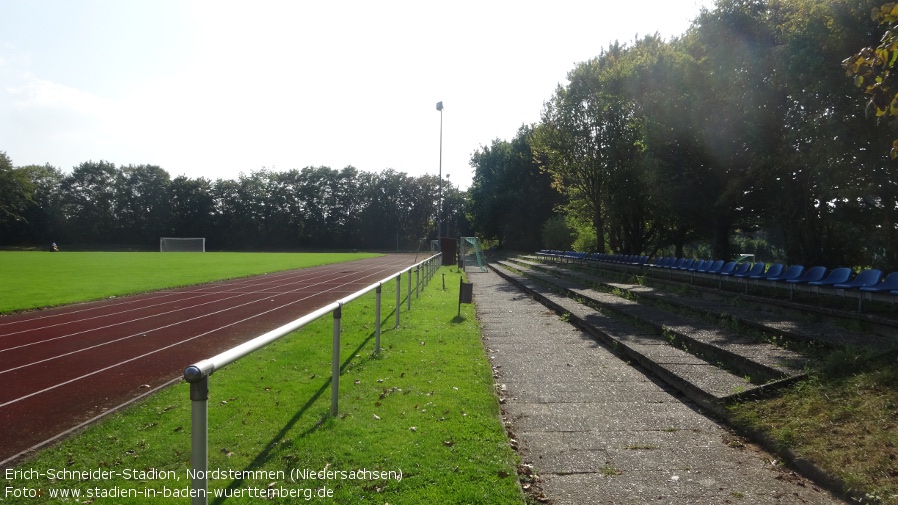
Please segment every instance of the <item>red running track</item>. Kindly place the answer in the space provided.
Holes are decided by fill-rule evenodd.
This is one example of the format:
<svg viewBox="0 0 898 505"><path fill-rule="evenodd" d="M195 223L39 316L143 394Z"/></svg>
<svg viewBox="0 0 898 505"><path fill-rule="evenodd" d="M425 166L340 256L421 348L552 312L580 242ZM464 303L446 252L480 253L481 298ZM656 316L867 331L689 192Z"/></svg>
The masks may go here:
<svg viewBox="0 0 898 505"><path fill-rule="evenodd" d="M0 465L8 466L33 449L90 420L180 378L188 365L212 356L338 300L414 264L416 255L392 254L383 257L290 271L41 311L0 317Z"/></svg>

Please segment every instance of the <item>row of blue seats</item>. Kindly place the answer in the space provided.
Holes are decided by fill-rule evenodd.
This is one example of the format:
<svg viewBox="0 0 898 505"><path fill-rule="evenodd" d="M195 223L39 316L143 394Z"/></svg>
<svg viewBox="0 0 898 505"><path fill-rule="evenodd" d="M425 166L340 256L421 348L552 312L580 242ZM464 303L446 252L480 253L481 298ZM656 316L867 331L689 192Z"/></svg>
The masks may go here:
<svg viewBox="0 0 898 505"><path fill-rule="evenodd" d="M651 266L677 269L700 273L725 276L741 279L762 280L775 283L782 282L788 285L806 284L810 286L849 290L857 289L862 292L879 293L888 292L898 296L898 272L893 272L883 279L883 272L878 269L866 269L857 273L850 267L841 267L830 270L823 266L815 266L808 269L801 265L794 265L787 267L781 263L767 264L763 262L752 263L748 262L738 263L734 261L728 262L721 260L695 260L672 258L658 258Z"/></svg>
<svg viewBox="0 0 898 505"><path fill-rule="evenodd" d="M634 265L643 265L654 268L685 271L693 273L780 283L791 286L804 284L816 287L830 287L835 289L852 290L868 293L888 293L898 296L898 272L894 272L883 278L883 271L876 269L868 269L855 273L852 268L842 267L830 270L823 266L815 266L808 269L801 265L787 266L781 263L743 262L716 260L705 260L671 257L660 257L651 262L647 256L627 255L594 254L565 251L543 250L538 255L559 259L603 262Z"/></svg>
<svg viewBox="0 0 898 505"><path fill-rule="evenodd" d="M551 250L542 250L536 253L539 256L551 257L556 259L565 260L571 260L584 262L589 261L595 261L622 264L639 265L643 265L649 262L649 256L631 255L596 253L590 253L569 251Z"/></svg>

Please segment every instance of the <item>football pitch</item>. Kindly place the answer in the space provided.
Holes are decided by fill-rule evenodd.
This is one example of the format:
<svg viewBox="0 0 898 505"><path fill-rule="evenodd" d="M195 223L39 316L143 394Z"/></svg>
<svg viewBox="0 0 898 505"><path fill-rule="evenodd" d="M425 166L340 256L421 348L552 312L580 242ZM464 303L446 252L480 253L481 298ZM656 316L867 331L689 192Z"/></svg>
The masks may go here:
<svg viewBox="0 0 898 505"><path fill-rule="evenodd" d="M0 314L55 306L84 301L108 298L162 289L263 274L272 272L316 266L381 256L375 253L223 253L93 252L71 252L1 251L0 256Z"/></svg>

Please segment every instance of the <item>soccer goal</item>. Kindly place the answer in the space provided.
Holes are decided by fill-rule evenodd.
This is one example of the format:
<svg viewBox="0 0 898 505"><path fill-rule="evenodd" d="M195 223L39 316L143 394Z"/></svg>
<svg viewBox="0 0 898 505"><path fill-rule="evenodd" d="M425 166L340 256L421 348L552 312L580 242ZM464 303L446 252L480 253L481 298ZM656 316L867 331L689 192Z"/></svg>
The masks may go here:
<svg viewBox="0 0 898 505"><path fill-rule="evenodd" d="M460 266L465 270L468 263L476 261L476 264L482 273L487 271L487 270L480 246L479 240L475 237L460 237L459 241L460 245ZM473 255L473 259L469 257Z"/></svg>
<svg viewBox="0 0 898 505"><path fill-rule="evenodd" d="M169 237L160 237L160 252L205 252L205 238L191 238Z"/></svg>

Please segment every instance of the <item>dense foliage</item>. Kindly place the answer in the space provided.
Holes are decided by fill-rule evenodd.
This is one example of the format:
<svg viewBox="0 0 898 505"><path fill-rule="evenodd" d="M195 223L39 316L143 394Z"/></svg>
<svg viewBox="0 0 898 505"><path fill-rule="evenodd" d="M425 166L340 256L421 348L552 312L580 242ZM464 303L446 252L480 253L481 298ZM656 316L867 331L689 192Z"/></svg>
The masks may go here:
<svg viewBox="0 0 898 505"><path fill-rule="evenodd" d="M209 249L246 250L284 250L300 248L354 248L388 250L417 250L423 237L434 230L438 201L438 179L434 176L413 177L390 170L375 173L360 171L352 167L336 170L322 166L280 172L262 170L241 176L236 180L177 177L173 179L161 167L148 165L118 167L105 161L82 163L67 174L51 166L29 166L14 168L6 153L0 152L0 187L4 196L0 204L0 245L86 244L91 246L124 245L152 250L162 236L205 237ZM469 234L464 216L464 201L457 189L444 183L444 225L453 234Z"/></svg>
<svg viewBox="0 0 898 505"><path fill-rule="evenodd" d="M591 60L577 64L544 106L542 119L527 135L536 164L551 177L550 185L564 197L560 209L571 227L594 235L592 250L631 254L683 254L685 245L704 244L712 256L726 258L737 252L734 242L760 235L779 261L831 265L876 266L898 270L898 180L895 162L887 156L895 134L865 111L865 97L841 65L861 48L881 40L888 46L859 53L882 56L890 66L898 63L895 34L877 21L893 21L894 4L863 0L719 0L713 10L703 10L686 34L668 41L649 35L627 45L613 44ZM472 158L480 187L489 187L495 163L488 156L502 140ZM898 87L876 103L876 116L888 113ZM485 207L472 190L472 212ZM528 180L532 167L521 164L521 180ZM492 222L489 215L478 215L474 222ZM495 228L483 232L495 236Z"/></svg>

